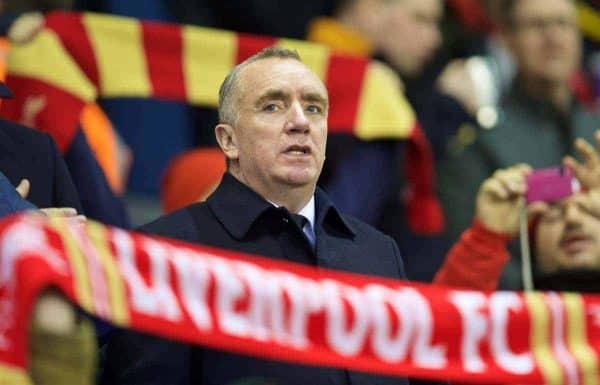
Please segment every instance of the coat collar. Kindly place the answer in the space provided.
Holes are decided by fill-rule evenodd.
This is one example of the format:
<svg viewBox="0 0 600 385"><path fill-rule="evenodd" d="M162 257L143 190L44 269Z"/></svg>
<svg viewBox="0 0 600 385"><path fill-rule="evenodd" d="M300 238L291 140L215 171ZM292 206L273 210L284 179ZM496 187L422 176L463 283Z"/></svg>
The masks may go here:
<svg viewBox="0 0 600 385"><path fill-rule="evenodd" d="M223 177L221 182L215 191L206 201L212 212L234 238L241 239L247 234L255 222L262 216L272 211L280 211L253 190L235 178L230 173L226 172ZM334 231L342 235L352 237L356 234L350 225L337 210L325 192L318 188L315 194L315 230L317 237L321 228Z"/></svg>

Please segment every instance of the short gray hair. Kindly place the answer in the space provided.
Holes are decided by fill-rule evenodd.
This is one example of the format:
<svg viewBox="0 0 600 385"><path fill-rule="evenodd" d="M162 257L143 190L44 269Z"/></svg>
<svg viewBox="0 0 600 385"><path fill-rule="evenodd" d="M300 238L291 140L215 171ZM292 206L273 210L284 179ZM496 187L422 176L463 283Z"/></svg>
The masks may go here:
<svg viewBox="0 0 600 385"><path fill-rule="evenodd" d="M239 96L238 84L237 79L238 75L243 68L252 63L257 61L271 58L290 59L296 60L302 62L301 58L296 50L292 50L275 46L271 46L260 51L234 67L225 78L219 89L219 98L218 111L220 123L235 124L238 116L236 103Z"/></svg>

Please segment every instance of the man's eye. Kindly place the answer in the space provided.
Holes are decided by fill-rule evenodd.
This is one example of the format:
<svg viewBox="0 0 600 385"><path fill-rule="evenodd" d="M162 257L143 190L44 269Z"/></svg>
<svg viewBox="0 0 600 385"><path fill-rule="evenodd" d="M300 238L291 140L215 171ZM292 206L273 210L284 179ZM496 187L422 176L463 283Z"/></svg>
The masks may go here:
<svg viewBox="0 0 600 385"><path fill-rule="evenodd" d="M278 110L278 105L274 103L269 103L271 104L267 104L263 107L263 111L270 112L274 112Z"/></svg>
<svg viewBox="0 0 600 385"><path fill-rule="evenodd" d="M308 106L307 106L306 110L311 113L319 113L323 110L322 109L320 106L316 105L310 105Z"/></svg>

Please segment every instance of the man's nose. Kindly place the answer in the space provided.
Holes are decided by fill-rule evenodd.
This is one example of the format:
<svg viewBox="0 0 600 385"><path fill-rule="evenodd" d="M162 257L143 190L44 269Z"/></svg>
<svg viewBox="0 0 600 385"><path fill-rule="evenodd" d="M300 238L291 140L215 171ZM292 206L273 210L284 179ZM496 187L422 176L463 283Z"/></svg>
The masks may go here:
<svg viewBox="0 0 600 385"><path fill-rule="evenodd" d="M565 214L565 222L570 223L580 223L581 219L582 213L581 209L578 204L574 203L570 203L566 205L564 216Z"/></svg>
<svg viewBox="0 0 600 385"><path fill-rule="evenodd" d="M286 129L290 132L300 132L304 133L309 131L310 127L309 121L305 111L301 103L293 103L289 110L288 117L286 124Z"/></svg>

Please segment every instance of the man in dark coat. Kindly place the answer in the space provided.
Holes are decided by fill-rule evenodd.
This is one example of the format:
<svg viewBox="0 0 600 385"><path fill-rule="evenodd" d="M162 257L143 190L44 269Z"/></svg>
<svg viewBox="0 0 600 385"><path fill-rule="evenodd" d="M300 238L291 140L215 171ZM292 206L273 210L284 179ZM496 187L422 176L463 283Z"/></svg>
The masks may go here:
<svg viewBox="0 0 600 385"><path fill-rule="evenodd" d="M47 134L4 120L0 120L0 170L14 186L18 186L24 178L29 183L29 191L26 197L29 201L39 208L64 207L72 208L81 213L82 211L78 194L61 155L51 137Z"/></svg>
<svg viewBox="0 0 600 385"><path fill-rule="evenodd" d="M302 63L295 52L271 47L252 57L232 70L221 86L219 108L220 122L215 129L217 140L228 161L228 169L215 193L203 203L194 204L143 227L143 231L193 242L316 266L395 278L404 278L403 264L397 246L393 240L360 221L343 215L336 209L323 191L315 187L324 162L327 132L328 97L326 89L318 76ZM122 332L115 335L109 344L103 382L107 384L225 384L259 378L271 383L286 385L301 384L406 384L406 379L379 376L331 368L313 367L270 361L180 344L130 332Z"/></svg>

